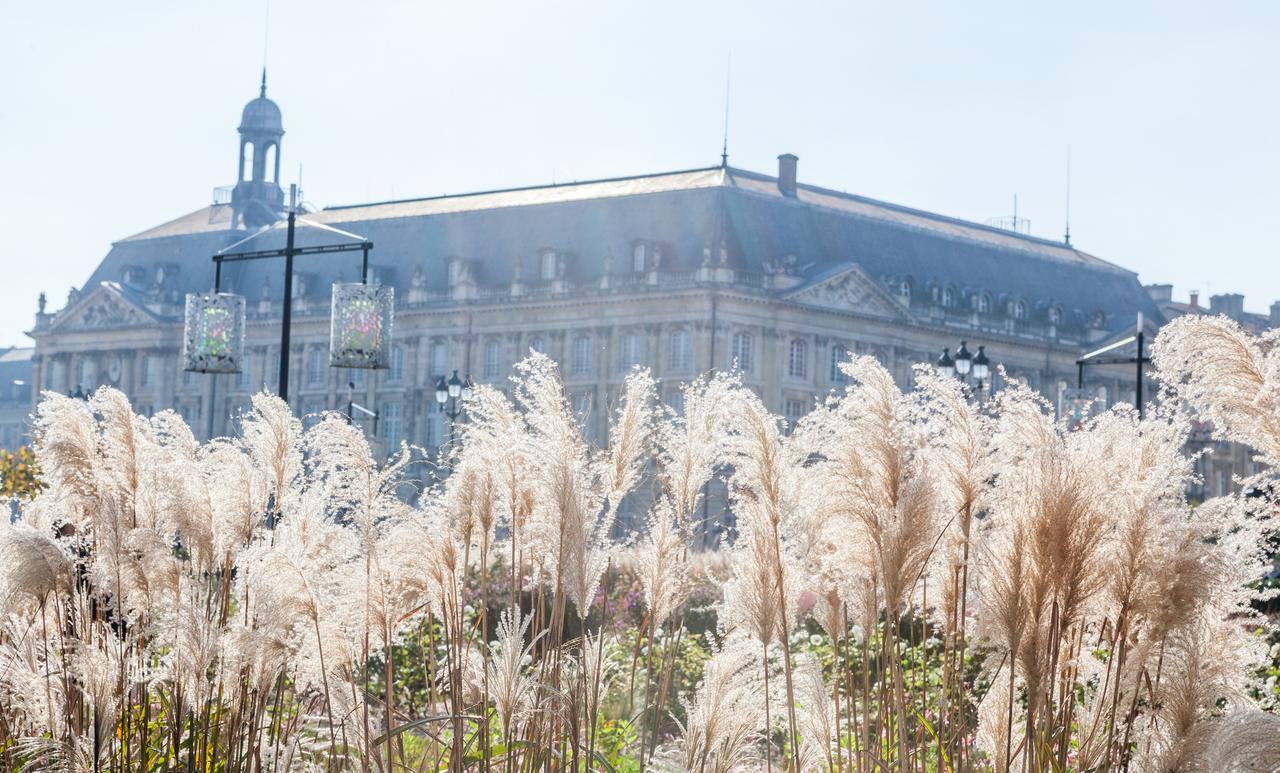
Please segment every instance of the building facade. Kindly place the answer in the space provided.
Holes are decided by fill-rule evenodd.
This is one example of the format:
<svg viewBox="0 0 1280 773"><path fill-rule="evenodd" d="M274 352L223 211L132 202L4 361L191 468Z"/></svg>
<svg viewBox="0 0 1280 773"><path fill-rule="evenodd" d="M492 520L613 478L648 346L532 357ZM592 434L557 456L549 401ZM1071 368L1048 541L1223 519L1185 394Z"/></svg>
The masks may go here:
<svg viewBox="0 0 1280 773"><path fill-rule="evenodd" d="M247 238L253 250L283 246L283 193L277 178L284 131L279 109L263 91L241 114L237 185L216 190L213 204L115 243L84 286L72 290L63 309L35 316L32 401L41 389L68 392L106 384L122 389L142 412L177 409L201 438L229 433L252 393L275 385L280 356L290 358L290 404L304 417L354 400L379 411L378 436L388 446L407 441L431 449L447 437L450 426L433 398L437 379L457 373L504 387L516 361L535 349L560 362L570 397L597 443L607 437L607 411L632 365L651 367L667 399L677 401L679 385L709 370L735 367L775 412L795 419L844 379L836 364L851 354L872 354L908 387L914 364L935 361L945 347L983 345L992 361L1057 401L1075 382L1079 354L1131 328L1138 313L1159 326L1163 311L1134 273L1066 244L800 183L796 156L782 154L776 174L766 175L725 165L634 177L327 208L301 215L298 245L333 242L332 227L371 239L371 280L396 287L395 329L390 368L372 372L327 367L330 284L359 278L359 253L296 258L291 350L279 351L282 265L276 262L233 263L223 267L222 288L248 297L246 365L242 373L212 376L181 371L183 296L212 289L214 253ZM1133 399L1132 373L1089 373L1090 385L1110 400Z"/></svg>

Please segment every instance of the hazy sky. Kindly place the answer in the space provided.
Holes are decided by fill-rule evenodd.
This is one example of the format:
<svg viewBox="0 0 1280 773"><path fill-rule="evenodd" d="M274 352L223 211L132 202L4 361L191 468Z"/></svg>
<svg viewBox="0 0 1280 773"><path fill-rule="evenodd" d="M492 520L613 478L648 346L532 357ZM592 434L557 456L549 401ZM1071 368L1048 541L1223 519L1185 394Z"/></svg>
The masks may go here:
<svg viewBox="0 0 1280 773"><path fill-rule="evenodd" d="M1243 291L1249 310L1264 311L1280 294L1275 227L1280 210L1277 79L1280 70L1280 5L1269 2L1099 2L833 3L675 2L381 2L274 0L269 7L269 94L283 108L285 181L301 176L308 202L324 205L690 168L719 162L727 58L732 57L730 162L772 174L779 152L797 153L800 180L978 221L1012 212L1014 194L1035 235L1062 237L1071 147L1071 234L1078 247L1137 271L1144 282L1172 282L1176 294ZM267 0L82 2L8 2L0 15L7 33L0 49L0 212L1 222L0 345L24 344L41 289L57 310L117 240L207 204L213 187L235 182L239 110L255 94L263 61Z"/></svg>

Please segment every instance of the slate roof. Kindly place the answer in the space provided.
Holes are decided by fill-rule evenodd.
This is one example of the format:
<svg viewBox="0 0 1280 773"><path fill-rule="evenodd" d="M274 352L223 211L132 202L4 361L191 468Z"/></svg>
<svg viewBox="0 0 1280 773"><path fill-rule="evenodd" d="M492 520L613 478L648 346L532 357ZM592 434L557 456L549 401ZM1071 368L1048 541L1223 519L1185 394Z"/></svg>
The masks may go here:
<svg viewBox="0 0 1280 773"><path fill-rule="evenodd" d="M734 168L716 167L633 177L335 207L308 214L305 218L366 236L375 243L370 262L404 292L416 267L424 269L429 289L446 287L447 257L480 260L479 283L509 284L517 259L523 259L525 281L536 280L538 251L544 247L576 255L565 274L571 279L599 275L609 255L614 273L629 271L635 239L664 244L663 270L693 270L701 264L703 244L726 241L734 269L762 274L767 264L791 255L806 281L847 262L857 263L870 277L887 282L909 277L916 288L949 283L962 293L985 291L994 299L1024 298L1032 308L1053 304L1064 310L1064 326L1103 311L1109 330L1131 325L1135 311L1142 310L1153 320L1164 319L1135 273L1068 245L801 183L794 197L781 194L773 177ZM230 206L206 207L115 243L88 283L119 280L126 266L176 265L178 292L208 290L214 277L210 255L247 236L244 231L229 231ZM312 288L358 277L359 253L301 258L297 269L316 280ZM265 278L278 293L279 267L257 262L226 265L223 274L224 287L257 298ZM284 228L278 227L253 238L246 250L283 246ZM302 245L333 241L333 234L303 227L296 240Z"/></svg>

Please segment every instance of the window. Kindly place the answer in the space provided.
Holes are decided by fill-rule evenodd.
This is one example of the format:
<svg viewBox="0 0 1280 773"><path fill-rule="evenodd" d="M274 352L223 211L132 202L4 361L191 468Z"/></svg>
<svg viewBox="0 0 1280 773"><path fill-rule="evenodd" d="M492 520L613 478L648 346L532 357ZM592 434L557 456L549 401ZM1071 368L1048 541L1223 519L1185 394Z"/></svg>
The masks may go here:
<svg viewBox="0 0 1280 773"><path fill-rule="evenodd" d="M436 342L431 345L430 362L430 375L435 378L446 375L448 368L448 345L443 342Z"/></svg>
<svg viewBox="0 0 1280 773"><path fill-rule="evenodd" d="M573 347L573 354L572 373L575 375L589 375L592 369L592 342L590 337L586 336L580 336L574 340Z"/></svg>
<svg viewBox="0 0 1280 773"><path fill-rule="evenodd" d="M307 382L313 385L324 383L324 351L319 348L312 348L308 351L307 358Z"/></svg>
<svg viewBox="0 0 1280 773"><path fill-rule="evenodd" d="M274 387L278 386L279 373L280 369L280 354L278 350L272 353L269 361L270 365L268 370L264 375L264 383L268 383Z"/></svg>
<svg viewBox="0 0 1280 773"><path fill-rule="evenodd" d="M644 272L646 269L646 247L644 243L639 242L634 245L633 252L633 272Z"/></svg>
<svg viewBox="0 0 1280 773"><path fill-rule="evenodd" d="M185 371L184 369L182 378L184 386L193 386L196 382L197 373L190 371Z"/></svg>
<svg viewBox="0 0 1280 773"><path fill-rule="evenodd" d="M1017 320L1023 320L1026 318L1027 308L1025 301L1021 300L1017 300L1012 303L1011 312L1012 317Z"/></svg>
<svg viewBox="0 0 1280 773"><path fill-rule="evenodd" d="M989 294L985 293L981 293L976 296L976 308L979 313L984 314L990 313L991 307L991 299Z"/></svg>
<svg viewBox="0 0 1280 773"><path fill-rule="evenodd" d="M1050 324L1057 325L1061 324L1062 312L1060 308L1053 306L1048 309L1048 320Z"/></svg>
<svg viewBox="0 0 1280 773"><path fill-rule="evenodd" d="M670 391L667 403L676 415L684 415L684 398L685 396L683 388L675 388Z"/></svg>
<svg viewBox="0 0 1280 773"><path fill-rule="evenodd" d="M440 444L440 440L442 435L443 407L431 398L427 408L427 415L424 422L424 446L429 450L435 450Z"/></svg>
<svg viewBox="0 0 1280 773"><path fill-rule="evenodd" d="M529 349L534 352L542 353L546 354L546 348L545 339L540 336L536 336L531 339L529 346Z"/></svg>
<svg viewBox="0 0 1280 773"><path fill-rule="evenodd" d="M382 434L388 452L393 452L401 443L401 404L397 402L390 402L383 405L380 415Z"/></svg>
<svg viewBox="0 0 1280 773"><path fill-rule="evenodd" d="M750 372L752 363L752 337L749 333L739 332L733 335L730 353L730 367L736 367L744 372Z"/></svg>
<svg viewBox="0 0 1280 773"><path fill-rule="evenodd" d="M556 253L553 251L544 251L540 258L540 275L542 280L551 280L556 278L558 271L558 262Z"/></svg>
<svg viewBox="0 0 1280 773"><path fill-rule="evenodd" d="M640 344L640 336L634 333L628 333L621 337L619 348L620 352L620 368L625 371L641 363Z"/></svg>
<svg viewBox="0 0 1280 773"><path fill-rule="evenodd" d="M78 375L78 382L77 386L87 391L91 391L93 387L94 371L92 360L86 358L81 360L79 364ZM144 362L149 362L150 358L144 361L143 377L146 378L147 374L147 369Z"/></svg>
<svg viewBox="0 0 1280 773"><path fill-rule="evenodd" d="M185 424L186 424L194 430L200 414L199 405L182 405L179 412Z"/></svg>
<svg viewBox="0 0 1280 773"><path fill-rule="evenodd" d="M844 344L838 344L832 347L831 354L830 381L835 385L845 385L849 382L848 377L840 367L841 364L849 361L850 357L850 351Z"/></svg>
<svg viewBox="0 0 1280 773"><path fill-rule="evenodd" d="M689 331L684 329L672 331L670 339L670 349L669 368L675 370L687 370L691 364L691 344Z"/></svg>
<svg viewBox="0 0 1280 773"><path fill-rule="evenodd" d="M792 339L789 347L788 366L787 373L789 377L802 379L807 377L807 344L805 340L801 339Z"/></svg>
<svg viewBox="0 0 1280 773"><path fill-rule="evenodd" d="M491 340L486 343L484 351L484 363L483 376L485 380L490 381L497 380L502 374L502 350L501 343L495 340Z"/></svg>
<svg viewBox="0 0 1280 773"><path fill-rule="evenodd" d="M141 385L145 387L155 383L155 375L156 367L155 358L151 356L144 357L140 376ZM91 365L90 361L86 360L82 362L81 372L82 370L81 381L88 389L88 382L91 378L91 370L85 366Z"/></svg>
<svg viewBox="0 0 1280 773"><path fill-rule="evenodd" d="M363 370L358 368L343 368L347 382L356 386L362 386L364 383L364 379L365 375Z"/></svg>
<svg viewBox="0 0 1280 773"><path fill-rule="evenodd" d="M903 298L909 301L912 295L913 288L910 279L905 279L905 278L900 281L898 288L899 295Z"/></svg>
<svg viewBox="0 0 1280 773"><path fill-rule="evenodd" d="M392 346L390 353L390 357L388 377L388 381L397 382L402 380L403 376L404 354L404 349L402 345L397 344Z"/></svg>
<svg viewBox="0 0 1280 773"><path fill-rule="evenodd" d="M954 289L948 286L942 290L942 305L946 308L950 308L954 306L955 300L955 293Z"/></svg>

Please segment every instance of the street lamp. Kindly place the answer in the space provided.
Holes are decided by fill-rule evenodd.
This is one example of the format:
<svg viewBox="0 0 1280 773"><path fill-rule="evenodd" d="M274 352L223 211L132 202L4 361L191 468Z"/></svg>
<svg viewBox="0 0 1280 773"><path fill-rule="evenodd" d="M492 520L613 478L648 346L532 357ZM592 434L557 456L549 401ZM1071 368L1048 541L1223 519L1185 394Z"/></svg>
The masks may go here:
<svg viewBox="0 0 1280 773"><path fill-rule="evenodd" d="M474 383L469 373L464 380L459 378L458 372L455 368L451 377L447 381L442 375L438 379L435 390L435 398L437 403L450 420L450 444L454 439L457 419L463 413L462 404L470 397Z"/></svg>
<svg viewBox="0 0 1280 773"><path fill-rule="evenodd" d="M985 353L985 346L979 345L977 353L972 362L972 373L977 383L977 393L981 396L984 381L988 378L990 372L989 359Z"/></svg>
<svg viewBox="0 0 1280 773"><path fill-rule="evenodd" d="M967 348L967 342L962 340L958 349L954 357L954 364L955 370L958 376L963 379L970 373L973 356Z"/></svg>
<svg viewBox="0 0 1280 773"><path fill-rule="evenodd" d="M956 373L956 367L955 363L951 357L949 351L949 347L945 347L941 356L936 360L936 365L944 376L953 377Z"/></svg>
<svg viewBox="0 0 1280 773"><path fill-rule="evenodd" d="M979 345L976 354L971 353L967 346L967 341L962 340L953 358L950 353L949 347L944 349L941 356L936 360L936 366L943 375L957 377L962 381L967 381L968 377L972 376L976 383L976 393L981 400L985 381L990 377L990 361L985 352L985 346Z"/></svg>

